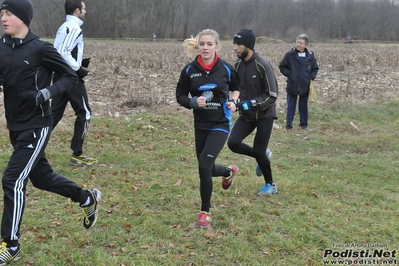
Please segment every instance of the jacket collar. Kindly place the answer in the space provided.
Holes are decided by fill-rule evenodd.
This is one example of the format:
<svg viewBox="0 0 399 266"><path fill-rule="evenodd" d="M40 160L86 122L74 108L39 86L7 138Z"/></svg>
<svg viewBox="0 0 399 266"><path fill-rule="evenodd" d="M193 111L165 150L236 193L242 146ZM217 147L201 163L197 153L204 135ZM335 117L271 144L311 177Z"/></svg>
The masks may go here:
<svg viewBox="0 0 399 266"><path fill-rule="evenodd" d="M308 55L306 56L311 55L314 53L312 51L307 48L305 48L304 52ZM291 51L291 53L295 53L300 52L294 47Z"/></svg>
<svg viewBox="0 0 399 266"><path fill-rule="evenodd" d="M75 16L71 15L67 15L66 17L66 21L71 21L76 23L80 26L83 25L83 20L82 20L79 18Z"/></svg>
<svg viewBox="0 0 399 266"><path fill-rule="evenodd" d="M257 58L258 54L257 56L257 52L253 51L253 53L251 57L246 61L242 59L241 60L242 62L247 63L251 62Z"/></svg>
<svg viewBox="0 0 399 266"><path fill-rule="evenodd" d="M16 47L28 42L34 39L38 39L38 36L30 30L29 30L27 35L23 39L17 38L11 38L11 36L7 34L4 34L2 37L2 42L12 47Z"/></svg>

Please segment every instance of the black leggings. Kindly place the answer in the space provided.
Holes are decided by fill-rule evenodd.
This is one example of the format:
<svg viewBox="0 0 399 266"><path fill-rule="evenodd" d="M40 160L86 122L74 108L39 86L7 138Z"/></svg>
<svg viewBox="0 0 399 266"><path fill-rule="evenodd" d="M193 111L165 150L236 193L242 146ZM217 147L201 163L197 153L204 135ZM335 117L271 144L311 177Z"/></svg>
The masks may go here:
<svg viewBox="0 0 399 266"><path fill-rule="evenodd" d="M255 158L261 169L264 176L265 183L273 183L272 172L270 162L265 153L268 146L269 141L273 126L274 118L270 118L259 120L260 121L249 122L242 116L240 116L235 123L228 140L228 146L232 151L236 153L246 155ZM242 141L255 130L256 127L256 132L253 144L253 148Z"/></svg>
<svg viewBox="0 0 399 266"><path fill-rule="evenodd" d="M213 182L212 177L219 176L229 176L230 173L229 170L222 166L215 164L216 159L223 147L227 139L228 135L227 133L220 131L213 131L195 130L195 137L196 153L198 161L198 165L200 181L200 193L202 202L201 207L201 211L209 212L211 205L211 198L213 187Z"/></svg>

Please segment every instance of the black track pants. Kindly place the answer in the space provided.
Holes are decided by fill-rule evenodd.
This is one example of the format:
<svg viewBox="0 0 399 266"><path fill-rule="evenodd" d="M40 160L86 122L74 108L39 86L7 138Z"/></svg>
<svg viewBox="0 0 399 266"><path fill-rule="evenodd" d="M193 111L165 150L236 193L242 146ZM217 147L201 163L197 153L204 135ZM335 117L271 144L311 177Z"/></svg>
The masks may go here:
<svg viewBox="0 0 399 266"><path fill-rule="evenodd" d="M82 154L83 150L83 145L85 137L87 133L88 128L91 117L91 110L89 104L87 92L83 80L81 80L76 84L66 93L53 98L52 99L52 106L53 126L54 129L63 116L68 102L70 103L76 115L76 119L74 125L74 132L73 137L71 141L71 148L74 154L78 155Z"/></svg>
<svg viewBox="0 0 399 266"><path fill-rule="evenodd" d="M1 236L4 241L12 246L18 245L18 240L20 236L20 229L25 203L25 199L26 187L29 177L34 187L61 195L65 197L71 198L71 200L82 204L86 202L88 196L88 192L84 190L74 182L54 172L46 159L44 152L50 136L51 127L44 127L46 128L32 129L18 132L10 131L10 139L14 149L4 173L2 183L4 194L4 209L2 217L1 232Z"/></svg>

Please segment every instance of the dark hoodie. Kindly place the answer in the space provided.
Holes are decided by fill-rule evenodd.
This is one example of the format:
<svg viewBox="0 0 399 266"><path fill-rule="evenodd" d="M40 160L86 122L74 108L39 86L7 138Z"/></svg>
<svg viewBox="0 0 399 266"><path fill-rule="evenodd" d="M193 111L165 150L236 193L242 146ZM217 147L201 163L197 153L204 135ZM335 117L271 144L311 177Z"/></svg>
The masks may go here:
<svg viewBox="0 0 399 266"><path fill-rule="evenodd" d="M41 41L30 29L27 35L24 39L15 39L6 34L1 37L0 44L0 75L3 79L3 85L5 112L7 122L7 126L10 131L21 131L34 128L39 128L52 125L51 107L48 101L39 106L32 105L32 101L24 101L20 97L24 92L33 91L38 91L44 88L48 89L53 97L69 90L72 85L78 81L75 73L55 49L52 44ZM55 83L50 86L53 71L61 78Z"/></svg>

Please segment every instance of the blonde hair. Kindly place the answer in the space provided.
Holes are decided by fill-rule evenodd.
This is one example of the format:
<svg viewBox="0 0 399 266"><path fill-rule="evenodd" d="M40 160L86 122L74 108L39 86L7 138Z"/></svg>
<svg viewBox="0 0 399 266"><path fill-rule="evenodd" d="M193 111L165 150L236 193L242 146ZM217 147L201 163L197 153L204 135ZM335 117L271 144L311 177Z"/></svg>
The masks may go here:
<svg viewBox="0 0 399 266"><path fill-rule="evenodd" d="M192 35L190 38L186 39L183 41L183 45L186 49L186 52L189 57L194 57L198 55L199 51L199 40L202 35L209 35L213 36L216 45L218 45L220 51L220 41L219 34L214 30L210 29L206 29L204 30L203 30L194 37Z"/></svg>

